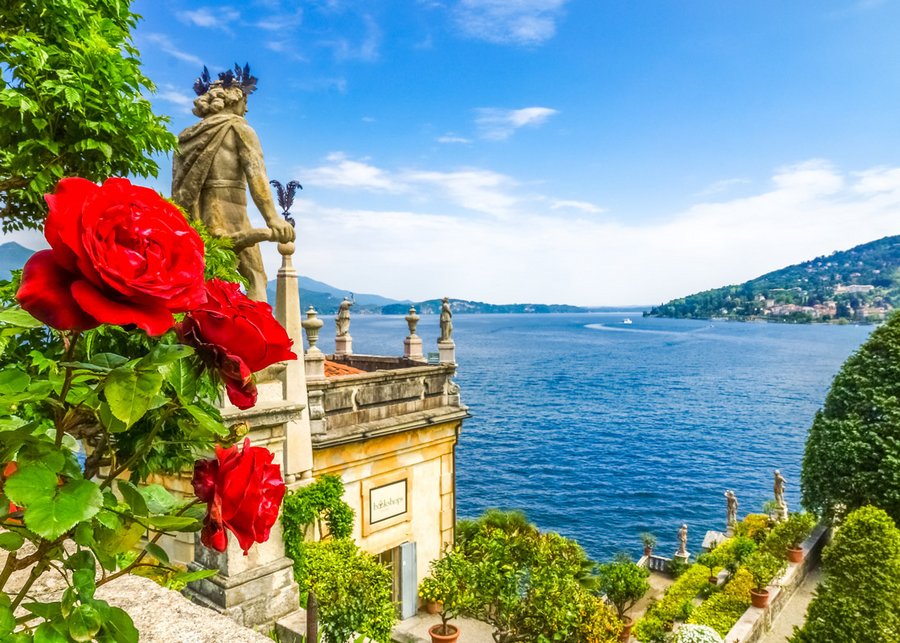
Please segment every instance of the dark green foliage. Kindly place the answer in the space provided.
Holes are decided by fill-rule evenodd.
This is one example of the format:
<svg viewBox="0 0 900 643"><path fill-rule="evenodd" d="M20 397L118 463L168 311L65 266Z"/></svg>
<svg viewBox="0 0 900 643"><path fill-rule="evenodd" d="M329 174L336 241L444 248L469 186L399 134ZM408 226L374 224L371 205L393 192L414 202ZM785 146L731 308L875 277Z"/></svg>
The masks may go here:
<svg viewBox="0 0 900 643"><path fill-rule="evenodd" d="M754 553L748 557L744 564L744 568L751 574L757 591L763 591L786 567L786 562L781 558L775 556L770 553L761 550Z"/></svg>
<svg viewBox="0 0 900 643"><path fill-rule="evenodd" d="M615 607L617 614L620 619L624 617L626 613L650 588L648 580L649 570L634 563L626 556L618 557L613 562L599 565L597 569L598 583L598 589L605 595L607 600Z"/></svg>
<svg viewBox="0 0 900 643"><path fill-rule="evenodd" d="M825 577L808 609L806 624L795 631L790 643L829 643L839 641L859 643L881 643L900 640L900 532L891 518L883 510L868 506L853 511L837 532L833 542L823 553L823 566Z"/></svg>
<svg viewBox="0 0 900 643"><path fill-rule="evenodd" d="M882 508L896 521L900 519L900 315L894 314L887 323L875 330L858 351L847 360L834 380L823 407L816 415L807 440L801 479L803 504L817 514L833 519L837 514L869 504Z"/></svg>
<svg viewBox="0 0 900 643"><path fill-rule="evenodd" d="M0 66L4 71L0 79L0 218L3 230L40 227L46 213L43 197L62 176L79 176L99 182L110 176L156 176L158 168L150 154L173 150L177 139L165 129L166 119L154 115L142 92L154 90L152 83L141 73L139 55L129 36L139 17L130 12L131 0L7 0L0 4Z"/></svg>
<svg viewBox="0 0 900 643"><path fill-rule="evenodd" d="M836 318L860 319L860 308L879 299L895 306L900 302L900 236L892 236L775 271L739 285L727 286L690 295L652 308L649 316L684 318L718 318L745 319L763 315L766 298L777 304L794 304L802 306L811 306L834 300L837 305ZM835 286L850 284L873 285L875 289L866 293L847 293L835 295ZM790 322L801 323L813 321L812 316L802 311L779 317L766 315Z"/></svg>

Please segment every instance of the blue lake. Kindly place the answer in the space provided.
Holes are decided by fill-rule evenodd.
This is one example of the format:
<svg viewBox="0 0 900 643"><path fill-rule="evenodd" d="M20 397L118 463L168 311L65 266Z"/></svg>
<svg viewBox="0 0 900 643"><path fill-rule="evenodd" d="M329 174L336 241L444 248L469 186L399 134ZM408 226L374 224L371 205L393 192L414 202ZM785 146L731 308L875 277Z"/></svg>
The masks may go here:
<svg viewBox="0 0 900 643"><path fill-rule="evenodd" d="M696 553L707 529L724 529L726 487L734 490L740 502L740 514L758 510L772 496L772 471L778 467L787 480L787 501L792 510L799 504L799 475L806 433L841 363L866 339L873 327L719 322L641 318L639 312L547 315L456 315L453 321L462 398L473 416L465 421L457 450L458 516L472 518L488 507L521 508L537 526L577 539L592 557L603 561L622 550L640 554L639 533L650 530L659 537L658 553L669 555L676 549L678 528L683 521L689 525L689 549ZM351 328L355 353L400 355L407 326L401 317L355 316ZM428 350L436 351L437 316L423 316L418 331ZM333 324L327 317L320 345L328 353L333 347Z"/></svg>

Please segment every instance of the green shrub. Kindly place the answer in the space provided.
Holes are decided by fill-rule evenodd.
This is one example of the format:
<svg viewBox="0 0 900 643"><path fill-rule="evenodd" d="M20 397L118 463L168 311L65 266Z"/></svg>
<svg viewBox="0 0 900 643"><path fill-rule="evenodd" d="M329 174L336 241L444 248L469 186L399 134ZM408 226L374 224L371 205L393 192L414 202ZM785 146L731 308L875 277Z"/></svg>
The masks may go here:
<svg viewBox="0 0 900 643"><path fill-rule="evenodd" d="M837 532L833 542L823 553L823 569L826 575L809 606L805 626L795 630L791 643L820 643L824 641L842 641L877 642L900 641L900 531L887 513L874 507L864 507L851 512Z"/></svg>
<svg viewBox="0 0 900 643"><path fill-rule="evenodd" d="M600 565L597 570L598 582L598 589L605 595L607 600L615 607L618 618L622 619L627 611L639 600L643 597L650 587L648 582L649 570L636 564L628 559L624 558Z"/></svg>
<svg viewBox="0 0 900 643"><path fill-rule="evenodd" d="M752 539L758 544L764 542L770 527L770 520L768 515L762 514L747 514L742 521L735 526L735 535Z"/></svg>
<svg viewBox="0 0 900 643"><path fill-rule="evenodd" d="M811 513L792 513L787 520L775 525L768 535L762 548L778 557L784 557L789 549L797 548L809 536L816 524L816 519Z"/></svg>
<svg viewBox="0 0 900 643"><path fill-rule="evenodd" d="M749 603L750 599L750 593L754 586L753 578L749 571L744 568L739 568L728 582L723 589L723 593L743 600Z"/></svg>
<svg viewBox="0 0 900 643"><path fill-rule="evenodd" d="M741 617L750 605L749 598L745 599L721 591L715 594L694 609L687 622L689 623L707 625L724 637Z"/></svg>
<svg viewBox="0 0 900 643"><path fill-rule="evenodd" d="M827 519L869 504L885 509L895 522L900 521L900 377L900 315L894 314L885 324L873 331L868 340L847 360L834 380L823 407L816 415L807 440L801 476L802 505Z"/></svg>
<svg viewBox="0 0 900 643"><path fill-rule="evenodd" d="M745 569L749 572L753 579L756 591L763 591L786 567L786 561L764 551L758 551L747 558L744 564Z"/></svg>
<svg viewBox="0 0 900 643"><path fill-rule="evenodd" d="M705 566L695 564L690 566L666 591L663 597L648 609L644 616L635 624L635 634L643 643L652 643L658 640L659 631L664 631L665 625L680 619L686 619L690 614L693 607L692 601L702 589L711 586L708 581L709 571Z"/></svg>

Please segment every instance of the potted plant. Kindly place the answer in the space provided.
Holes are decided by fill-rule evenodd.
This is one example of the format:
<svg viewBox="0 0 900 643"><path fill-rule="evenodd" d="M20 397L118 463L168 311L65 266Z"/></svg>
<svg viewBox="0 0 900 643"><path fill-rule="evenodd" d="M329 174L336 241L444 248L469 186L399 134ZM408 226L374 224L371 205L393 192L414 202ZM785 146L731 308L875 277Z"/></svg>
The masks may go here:
<svg viewBox="0 0 900 643"><path fill-rule="evenodd" d="M717 546L711 550L702 554L697 557L697 563L705 567L709 570L709 574L708 579L711 584L718 584L718 577L716 572L716 568L720 568L724 566L727 561L728 556L728 552L726 548Z"/></svg>
<svg viewBox="0 0 900 643"><path fill-rule="evenodd" d="M764 548L777 556L786 556L791 563L800 563L803 558L803 551L800 545L811 534L816 522L815 518L811 513L792 513L785 522L780 523L773 528L766 541Z"/></svg>
<svg viewBox="0 0 900 643"><path fill-rule="evenodd" d="M786 565L784 560L766 551L758 551L747 558L744 566L752 576L755 586L751 591L751 602L754 607L764 608L768 605L769 595L767 587L777 575L785 569Z"/></svg>
<svg viewBox="0 0 900 643"><path fill-rule="evenodd" d="M442 603L439 599L439 595L440 589L437 582L433 577L429 576L422 580L419 586L418 593L424 605L425 611L431 615L440 613L442 607Z"/></svg>
<svg viewBox="0 0 900 643"><path fill-rule="evenodd" d="M448 622L470 606L472 600L467 588L470 584L467 580L471 565L459 552L451 551L439 559L431 563L431 576L423 580L420 586L420 595L427 601L438 604L436 613L440 615L441 622L428 628L432 643L454 643L459 637L459 627Z"/></svg>
<svg viewBox="0 0 900 643"><path fill-rule="evenodd" d="M651 556L654 549L657 543L657 539L655 535L649 532L643 532L640 536L643 546L643 552L644 556Z"/></svg>
<svg viewBox="0 0 900 643"><path fill-rule="evenodd" d="M620 640L628 642L633 624L633 619L626 614L644 595L650 588L648 580L649 570L636 564L629 559L627 555L621 554L612 562L600 565L597 574L599 591L605 595L606 599L615 609L618 617L623 622L623 628L620 635Z"/></svg>

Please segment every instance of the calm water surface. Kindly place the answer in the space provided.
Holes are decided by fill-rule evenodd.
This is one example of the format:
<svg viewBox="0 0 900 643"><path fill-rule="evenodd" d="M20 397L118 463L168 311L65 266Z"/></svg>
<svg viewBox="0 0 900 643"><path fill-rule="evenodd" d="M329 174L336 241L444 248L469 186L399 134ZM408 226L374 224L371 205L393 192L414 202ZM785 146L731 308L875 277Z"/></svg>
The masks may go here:
<svg viewBox="0 0 900 643"><path fill-rule="evenodd" d="M756 510L772 496L772 470L779 467L788 481L786 498L792 509L798 505L800 466L806 432L842 362L865 340L873 327L719 322L640 318L639 314L600 313L545 315L458 315L453 319L462 398L473 416L464 423L457 452L458 511L461 517L474 517L488 507L521 508L538 526L577 539L592 557L603 560L622 550L639 554L639 533L651 530L661 540L657 551L667 556L676 550L678 526L685 521L690 528L689 549L697 553L705 530L724 528L726 487L736 490L741 514ZM401 354L406 325L401 317L356 316L351 325L355 353ZM423 316L418 331L428 350L436 351L437 316ZM333 324L327 318L320 347L329 352L333 346Z"/></svg>

